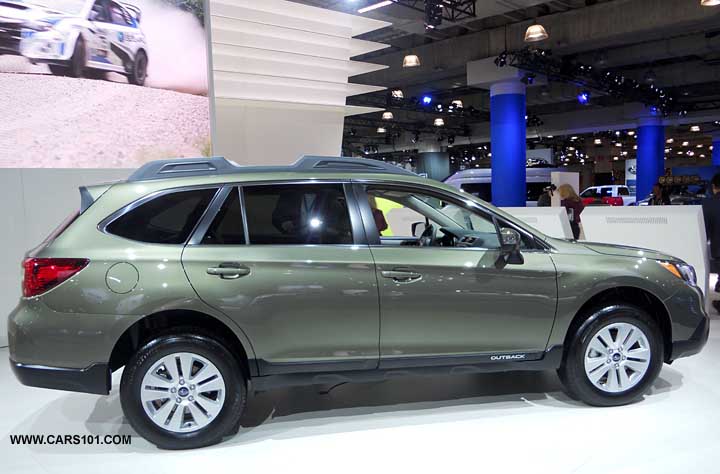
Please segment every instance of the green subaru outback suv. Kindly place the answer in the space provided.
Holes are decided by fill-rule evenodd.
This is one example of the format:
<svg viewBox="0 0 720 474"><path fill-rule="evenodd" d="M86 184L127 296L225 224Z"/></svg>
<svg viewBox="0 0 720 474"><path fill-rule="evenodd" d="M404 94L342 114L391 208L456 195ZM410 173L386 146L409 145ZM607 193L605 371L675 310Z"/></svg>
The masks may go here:
<svg viewBox="0 0 720 474"><path fill-rule="evenodd" d="M9 318L10 362L18 379L25 385L108 395L112 372L124 367L119 393L126 418L139 434L162 448L189 448L210 445L237 431L248 393L282 386L376 380L395 376L556 369L571 395L594 406L622 405L641 397L658 375L662 364L699 352L708 338L709 324L693 268L678 259L649 250L551 239L498 209L463 192L377 161L307 156L289 167L239 167L223 159L159 161L144 165L125 182L81 188L81 209L24 259L23 297Z"/></svg>

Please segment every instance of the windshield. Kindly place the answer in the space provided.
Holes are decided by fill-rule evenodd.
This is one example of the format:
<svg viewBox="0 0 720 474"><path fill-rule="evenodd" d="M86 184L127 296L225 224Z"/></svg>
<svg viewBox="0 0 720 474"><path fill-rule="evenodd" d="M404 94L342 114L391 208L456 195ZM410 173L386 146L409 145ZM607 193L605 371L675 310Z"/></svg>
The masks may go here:
<svg viewBox="0 0 720 474"><path fill-rule="evenodd" d="M48 10L73 15L79 15L83 10L87 2L86 0L31 0L23 2L29 5L39 6Z"/></svg>

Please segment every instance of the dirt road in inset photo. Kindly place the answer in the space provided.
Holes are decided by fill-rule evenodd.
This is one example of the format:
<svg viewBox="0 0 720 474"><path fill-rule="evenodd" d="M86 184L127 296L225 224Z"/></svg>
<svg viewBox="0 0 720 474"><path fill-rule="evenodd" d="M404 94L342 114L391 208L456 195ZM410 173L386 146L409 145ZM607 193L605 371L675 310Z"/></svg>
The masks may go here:
<svg viewBox="0 0 720 474"><path fill-rule="evenodd" d="M19 56L1 56L0 71L14 71L0 73L0 167L90 167L94 168L135 167L150 160L162 158L199 156L210 153L209 99L205 96L127 84L120 75L118 81L85 79L52 76L45 65L32 65Z"/></svg>

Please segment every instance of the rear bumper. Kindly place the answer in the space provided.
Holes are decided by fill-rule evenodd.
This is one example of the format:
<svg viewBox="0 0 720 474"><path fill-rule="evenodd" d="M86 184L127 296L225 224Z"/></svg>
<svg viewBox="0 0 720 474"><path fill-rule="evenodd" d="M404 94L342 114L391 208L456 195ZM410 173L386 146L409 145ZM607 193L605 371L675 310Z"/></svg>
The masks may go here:
<svg viewBox="0 0 720 474"><path fill-rule="evenodd" d="M35 387L107 395L111 385L111 373L107 364L95 364L83 369L77 369L41 366L37 365L27 365L10 360L11 367L17 379L24 385Z"/></svg>

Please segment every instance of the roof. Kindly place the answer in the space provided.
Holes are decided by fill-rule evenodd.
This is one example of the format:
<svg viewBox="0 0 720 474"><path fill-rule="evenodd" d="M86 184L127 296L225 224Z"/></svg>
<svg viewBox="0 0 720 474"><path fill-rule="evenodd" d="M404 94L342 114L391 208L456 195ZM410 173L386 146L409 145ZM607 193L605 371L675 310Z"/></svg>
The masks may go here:
<svg viewBox="0 0 720 474"><path fill-rule="evenodd" d="M393 174L418 177L416 174L389 163L374 160L358 158L315 156L304 156L291 165L283 166L240 166L222 157L204 158L172 159L152 161L144 165L137 170L128 178L128 182L190 177L230 175L235 174L290 172L338 172L351 174L356 173L374 173Z"/></svg>

